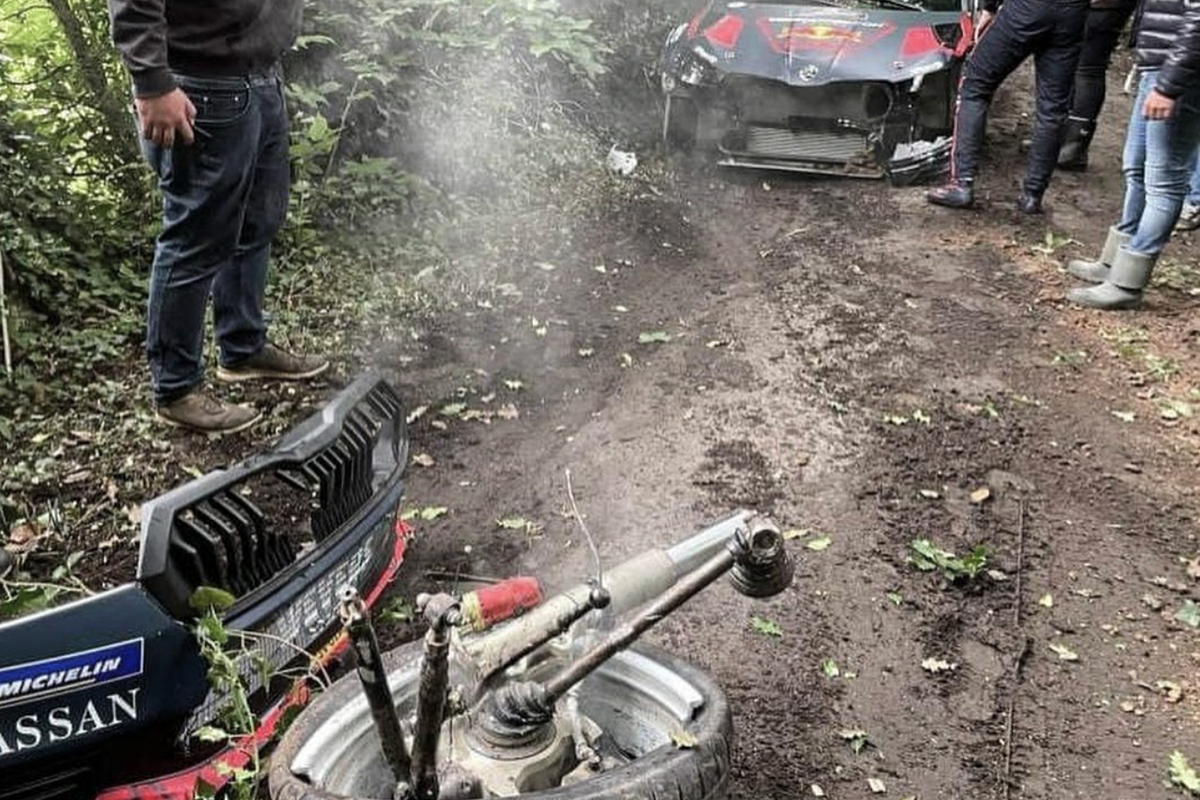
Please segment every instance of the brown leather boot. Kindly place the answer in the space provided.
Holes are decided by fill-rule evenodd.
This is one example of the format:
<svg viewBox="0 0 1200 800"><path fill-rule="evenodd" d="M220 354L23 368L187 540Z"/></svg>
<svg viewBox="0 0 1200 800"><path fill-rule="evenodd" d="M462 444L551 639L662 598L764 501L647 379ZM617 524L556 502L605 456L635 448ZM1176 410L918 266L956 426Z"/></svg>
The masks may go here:
<svg viewBox="0 0 1200 800"><path fill-rule="evenodd" d="M235 364L218 366L217 379L226 382L234 382L256 380L298 381L313 378L325 372L330 366L329 360L320 356L308 356L292 354L268 342L257 354Z"/></svg>
<svg viewBox="0 0 1200 800"><path fill-rule="evenodd" d="M247 429L261 419L261 414L258 410L248 406L225 403L198 389L178 399L155 408L158 419L168 424L202 433L234 433Z"/></svg>

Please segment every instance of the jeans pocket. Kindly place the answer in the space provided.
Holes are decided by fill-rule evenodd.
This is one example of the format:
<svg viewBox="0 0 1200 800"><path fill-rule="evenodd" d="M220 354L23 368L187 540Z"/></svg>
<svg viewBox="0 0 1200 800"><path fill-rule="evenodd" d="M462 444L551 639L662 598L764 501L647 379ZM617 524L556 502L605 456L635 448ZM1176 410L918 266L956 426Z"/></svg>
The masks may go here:
<svg viewBox="0 0 1200 800"><path fill-rule="evenodd" d="M190 85L182 81L179 86L188 96L196 109L196 124L202 127L228 125L236 122L246 115L251 101L249 86L234 88L216 88Z"/></svg>

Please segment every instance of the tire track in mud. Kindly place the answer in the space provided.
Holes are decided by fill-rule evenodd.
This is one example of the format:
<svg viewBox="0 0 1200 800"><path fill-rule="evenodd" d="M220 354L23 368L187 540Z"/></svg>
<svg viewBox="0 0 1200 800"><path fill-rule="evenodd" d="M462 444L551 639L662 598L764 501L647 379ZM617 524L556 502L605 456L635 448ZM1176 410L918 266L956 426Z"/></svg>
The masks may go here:
<svg viewBox="0 0 1200 800"><path fill-rule="evenodd" d="M771 288L779 304L791 310L791 337L812 367L818 390L848 416L857 417L857 454L851 490L858 503L875 513L863 551L873 572L887 565L888 583L917 621L877 614L875 640L885 655L859 651L868 663L899 682L908 702L897 703L883 691L853 689L876 713L874 720L892 777L921 796L955 796L960 786L972 785L974 796L1001 796L1003 704L1013 671L1016 633L998 622L1013 600L1000 584L974 588L970 597L914 573L905 560L911 540L923 538L960 553L985 540L1006 559L1012 521L994 513L973 507L966 495L989 476L1005 475L1020 442L1018 426L989 426L978 406L973 414L960 408L979 397L966 397L953 385L930 393L930 383L955 382L938 353L948 332L954 342L970 330L960 326L963 308L929 285L928 270L894 245L882 254L870 245L894 239L896 214L886 206L869 208L835 192L811 198L819 223L775 256L780 271ZM917 666L927 655L960 664L954 673L934 679ZM846 229L840 219L871 219L869 240ZM890 650L889 638L918 643L914 648ZM919 494L922 490L948 496L936 506ZM979 324L979 309L971 309L974 324Z"/></svg>

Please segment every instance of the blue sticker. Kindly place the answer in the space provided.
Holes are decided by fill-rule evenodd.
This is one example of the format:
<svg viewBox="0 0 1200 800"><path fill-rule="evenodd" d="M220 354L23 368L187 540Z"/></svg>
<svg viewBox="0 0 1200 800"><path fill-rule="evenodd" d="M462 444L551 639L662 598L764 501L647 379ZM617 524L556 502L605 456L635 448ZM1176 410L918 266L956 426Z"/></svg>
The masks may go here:
<svg viewBox="0 0 1200 800"><path fill-rule="evenodd" d="M143 639L139 638L95 649L13 666L0 668L0 708L55 696L83 689L111 683L141 674L143 665Z"/></svg>

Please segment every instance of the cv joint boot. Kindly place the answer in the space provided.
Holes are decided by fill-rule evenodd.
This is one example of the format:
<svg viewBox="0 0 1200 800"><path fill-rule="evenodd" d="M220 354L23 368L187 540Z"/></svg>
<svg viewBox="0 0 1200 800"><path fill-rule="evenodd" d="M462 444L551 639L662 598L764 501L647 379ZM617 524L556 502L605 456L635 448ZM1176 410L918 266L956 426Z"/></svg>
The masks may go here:
<svg viewBox="0 0 1200 800"><path fill-rule="evenodd" d="M1067 267L1070 274L1078 279L1093 283L1101 283L1108 279L1110 269L1120 249L1128 244L1131 238L1129 234L1123 233L1114 226L1109 229L1107 238L1099 258L1095 261L1078 259L1070 261Z"/></svg>
<svg viewBox="0 0 1200 800"><path fill-rule="evenodd" d="M1142 302L1142 291L1149 281L1158 256L1138 253L1122 248L1113 263L1107 281L1091 287L1072 290L1067 297L1070 302L1086 307L1104 310L1118 310L1138 308Z"/></svg>
<svg viewBox="0 0 1200 800"><path fill-rule="evenodd" d="M1070 118L1067 123L1063 142L1060 148L1058 160L1058 168L1067 171L1086 171L1088 164L1088 152L1095 130L1094 121L1076 118Z"/></svg>

